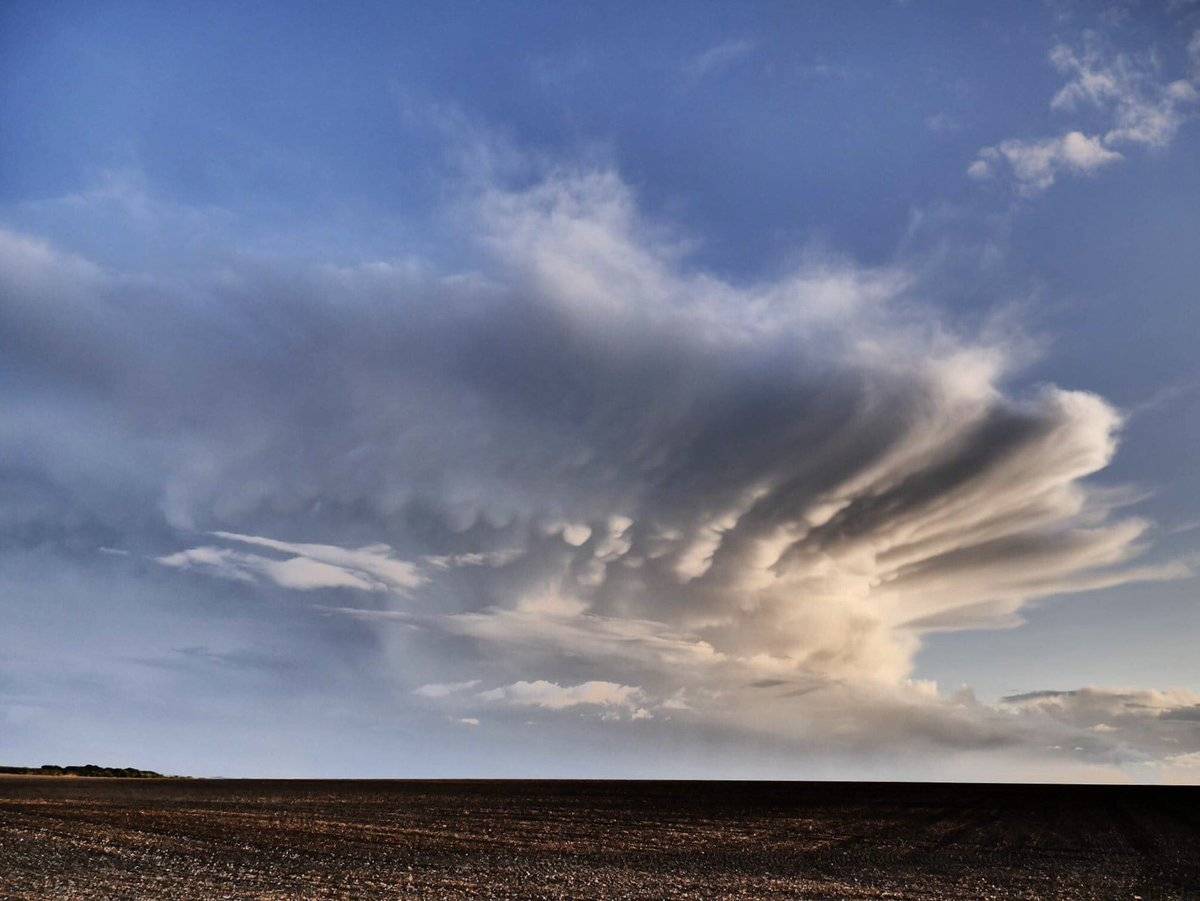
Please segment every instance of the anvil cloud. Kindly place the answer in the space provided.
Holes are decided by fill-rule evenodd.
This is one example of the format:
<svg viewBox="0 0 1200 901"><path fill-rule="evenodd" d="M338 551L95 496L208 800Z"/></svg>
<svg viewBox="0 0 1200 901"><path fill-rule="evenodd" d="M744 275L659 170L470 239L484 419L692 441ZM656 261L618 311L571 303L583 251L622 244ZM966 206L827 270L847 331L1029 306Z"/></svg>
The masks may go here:
<svg viewBox="0 0 1200 901"><path fill-rule="evenodd" d="M975 747L1028 741L1004 716L913 681L914 656L928 632L1009 627L1038 598L1184 574L1182 566L1138 564L1147 523L1114 509L1119 493L1090 490L1086 479L1110 462L1122 416L1096 394L1047 385L1015 396L1004 384L1024 349L1018 337L956 330L922 296L921 280L902 266L870 269L831 256L812 256L778 279L738 285L692 266L679 239L640 216L631 190L611 171L555 173L527 190L484 190L469 220L477 267L447 274L412 259L346 268L238 262L181 281L116 273L16 234L3 235L6 335L15 336L21 388L4 439L45 482L73 485L60 515L92 520L101 533L156 510L180 537L156 562L181 573L339 596L318 610L371 623L395 657L420 633L458 642L418 695L460 713L512 705L636 712L783 736L867 745L897 728L911 740ZM484 665L512 681L474 692Z"/></svg>

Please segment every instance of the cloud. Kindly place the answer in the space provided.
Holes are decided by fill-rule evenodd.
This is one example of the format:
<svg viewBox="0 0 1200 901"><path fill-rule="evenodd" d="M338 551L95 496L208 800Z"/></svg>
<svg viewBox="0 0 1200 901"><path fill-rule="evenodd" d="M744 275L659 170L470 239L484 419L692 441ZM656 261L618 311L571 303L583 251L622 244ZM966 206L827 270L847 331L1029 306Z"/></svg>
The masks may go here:
<svg viewBox="0 0 1200 901"><path fill-rule="evenodd" d="M693 635L677 631L662 623L624 617L608 617L574 611L555 612L541 610L491 608L480 612L450 614L440 621L439 626L453 633L469 636L485 642L523 648L527 651L587 658L596 661L623 660L662 670L682 666L692 668L719 662L724 658L709 643Z"/></svg>
<svg viewBox="0 0 1200 901"><path fill-rule="evenodd" d="M1190 769L1200 768L1200 752L1191 752L1167 756L1164 762L1169 766Z"/></svg>
<svg viewBox="0 0 1200 901"><path fill-rule="evenodd" d="M710 48L690 59L683 67L683 74L687 82L694 85L705 77L727 68L753 51L756 45L753 41L744 38L725 41Z"/></svg>
<svg viewBox="0 0 1200 901"><path fill-rule="evenodd" d="M1050 58L1055 67L1070 79L1051 100L1051 109L1071 112L1090 107L1111 115L1112 126L1102 137L1106 145L1127 143L1161 147L1170 142L1200 96L1195 85L1189 80L1179 79L1164 83L1158 78L1157 65L1152 57L1140 61L1125 54L1105 55L1094 36L1089 36L1081 51L1062 44L1055 47Z"/></svg>
<svg viewBox="0 0 1200 901"><path fill-rule="evenodd" d="M422 585L426 580L411 563L394 559L388 546L376 545L359 549L346 549L329 545L299 544L217 531L212 533L216 538L263 547L293 556L283 560L211 546L193 548L156 558L158 563L172 568L199 569L225 578L253 582L256 576L264 577L282 587L300 590L312 590L330 588L348 588L366 591L402 591Z"/></svg>
<svg viewBox="0 0 1200 901"><path fill-rule="evenodd" d="M219 531L215 531L212 535L229 541L258 546L293 555L302 560L344 570L392 589L401 591L418 587L427 580L413 563L395 559L392 555L392 548L384 544L378 544L358 549L350 550L331 545L292 543L266 538Z"/></svg>
<svg viewBox="0 0 1200 901"><path fill-rule="evenodd" d="M992 178L1003 164L1007 165L1021 192L1025 194L1037 194L1051 186L1060 173L1089 175L1108 165L1124 159L1121 154L1106 148L1100 138L1087 136L1074 130L1060 137L1031 141L1009 140L980 151L977 159L968 169L968 174L977 179Z"/></svg>
<svg viewBox="0 0 1200 901"><path fill-rule="evenodd" d="M1091 136L1075 129L1058 136L1031 140L1011 139L981 149L966 171L972 178L983 180L1010 175L1019 193L1030 197L1048 189L1060 175L1090 175L1125 158L1117 147L1139 146L1165 148L1200 103L1200 68L1193 67L1190 77L1165 82L1160 76L1157 58L1150 54L1140 57L1107 51L1097 34L1087 33L1080 49L1061 44L1052 49L1049 60L1068 80L1051 99L1050 108L1057 112L1099 115L1107 122L1104 132Z"/></svg>
<svg viewBox="0 0 1200 901"><path fill-rule="evenodd" d="M471 256L451 271L408 260L342 266L234 258L166 280L103 270L19 235L0 242L14 260L0 272L0 331L12 338L0 451L29 500L9 510L13 534L86 536L90 546L149 547L162 567L307 592L330 633L368 632L407 692L462 707L467 692L429 674L474 672L497 688L480 701L672 712L672 721L820 746L914 744L993 749L1038 733L1021 718L943 696L910 681L923 638L934 631L1011 627L1031 602L1067 593L1187 574L1181 565L1140 563L1149 523L1122 514L1112 493L1090 485L1115 454L1123 420L1100 396L1061 387L1013 388L1024 345L958 328L923 300L922 277L902 265L868 267L831 255L808 254L793 270L761 281L733 282L694 263L686 237L641 215L635 195L614 171L556 171L523 190L492 185L476 196L468 218ZM1087 149L1060 151L1082 166Z"/></svg>
<svg viewBox="0 0 1200 901"><path fill-rule="evenodd" d="M1102 722L1117 723L1130 720L1163 719L1184 721L1200 719L1196 712L1200 710L1200 694L1187 690L1110 689L1093 687L1074 690L1046 690L1007 696L1002 699L1003 704L1041 712L1063 721L1090 728Z"/></svg>
<svg viewBox="0 0 1200 901"><path fill-rule="evenodd" d="M1071 741L1071 746L1082 748L1093 757L1175 768L1181 759L1193 754L1200 742L1196 726L1200 721L1200 694L1189 690L1120 689L1097 687L1087 687L1074 690L1046 690L1004 697L999 707L1020 714L1026 726L1047 737L1043 740Z"/></svg>
<svg viewBox="0 0 1200 901"><path fill-rule="evenodd" d="M382 590L382 586L348 570L303 557L280 560L214 547L205 546L190 549L157 558L157 562L164 566L182 569L195 569L237 581L254 582L256 576L262 576L282 587L299 590L311 590L333 588L348 588L367 591Z"/></svg>
<svg viewBox="0 0 1200 901"><path fill-rule="evenodd" d="M487 702L501 702L514 706L534 707L557 711L582 706L627 709L633 714L639 711L638 703L643 694L639 687L594 680L571 686L563 686L543 679L532 682L522 681L482 692L478 696ZM647 718L644 714L636 718Z"/></svg>
<svg viewBox="0 0 1200 901"><path fill-rule="evenodd" d="M465 566L487 566L491 567L502 566L512 561L521 555L521 549L510 549L497 551L464 553L448 555L428 555L422 558L421 562L425 565L439 569L447 569Z"/></svg>
<svg viewBox="0 0 1200 901"><path fill-rule="evenodd" d="M928 130L935 134L942 135L952 133L960 130L961 126L956 118L945 112L939 112L930 115L925 118L924 122Z"/></svg>
<svg viewBox="0 0 1200 901"><path fill-rule="evenodd" d="M450 695L471 689L480 684L480 679L452 683L434 683L423 685L413 690L413 694L430 699L444 698Z"/></svg>
<svg viewBox="0 0 1200 901"><path fill-rule="evenodd" d="M284 656L249 648L220 651L202 645L173 648L167 653L151 657L133 658L137 663L165 670L201 670L207 672L215 670L232 670L242 673L256 672L269 675L294 676L298 668L296 662Z"/></svg>

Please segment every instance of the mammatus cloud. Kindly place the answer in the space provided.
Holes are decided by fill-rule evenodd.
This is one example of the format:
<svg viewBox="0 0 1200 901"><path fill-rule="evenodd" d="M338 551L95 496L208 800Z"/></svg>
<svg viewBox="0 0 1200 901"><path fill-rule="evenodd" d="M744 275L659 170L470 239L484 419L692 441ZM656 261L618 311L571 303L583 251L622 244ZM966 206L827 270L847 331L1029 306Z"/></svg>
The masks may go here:
<svg viewBox="0 0 1200 901"><path fill-rule="evenodd" d="M803 747L1045 747L1042 711L1006 713L911 679L922 637L934 631L1010 627L1033 600L1135 581L1181 577L1183 567L1138 563L1148 523L1120 513L1113 492L1094 490L1087 480L1113 458L1122 417L1099 396L1065 388L1010 389L1016 342L957 331L921 300L921 283L902 266L876 268L815 256L780 278L739 284L693 266L679 237L640 216L631 191L610 171L554 174L528 190L488 189L473 207L474 264L448 274L416 262L339 267L227 262L187 284L109 272L17 235L0 234L3 329L17 349L0 450L37 472L19 516L87 523L106 543L147 519L177 530L175 548L154 558L186 579L207 573L264 589L304 590L328 621L370 627L411 692L472 719L480 709L593 707L677 725L765 733ZM1080 729L1114 755L1126 744L1092 725Z"/></svg>
<svg viewBox="0 0 1200 901"><path fill-rule="evenodd" d="M1052 98L1050 106L1055 112L1102 117L1106 124L1100 133L1089 135L1074 129L1059 136L1034 139L1010 139L982 149L966 171L972 177L981 180L1010 175L1019 193L1030 196L1048 189L1061 174L1090 175L1125 158L1118 148L1141 147L1160 148L1169 144L1182 124L1200 107L1200 32L1195 33L1188 45L1190 65L1188 77L1163 81L1158 60L1153 55L1137 56L1107 51L1097 34L1086 35L1081 49L1058 44L1050 54L1051 63L1069 80Z"/></svg>

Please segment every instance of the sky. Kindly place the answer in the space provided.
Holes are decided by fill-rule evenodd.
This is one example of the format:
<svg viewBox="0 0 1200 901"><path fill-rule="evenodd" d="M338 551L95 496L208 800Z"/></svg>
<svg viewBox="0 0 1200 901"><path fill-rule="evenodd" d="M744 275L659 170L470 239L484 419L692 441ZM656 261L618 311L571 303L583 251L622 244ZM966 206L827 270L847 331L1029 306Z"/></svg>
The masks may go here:
<svg viewBox="0 0 1200 901"><path fill-rule="evenodd" d="M1200 2L816 3L24 3L0 7L0 762L92 763L212 776L713 778L1200 782L1200 469L1193 464L1200 439Z"/></svg>

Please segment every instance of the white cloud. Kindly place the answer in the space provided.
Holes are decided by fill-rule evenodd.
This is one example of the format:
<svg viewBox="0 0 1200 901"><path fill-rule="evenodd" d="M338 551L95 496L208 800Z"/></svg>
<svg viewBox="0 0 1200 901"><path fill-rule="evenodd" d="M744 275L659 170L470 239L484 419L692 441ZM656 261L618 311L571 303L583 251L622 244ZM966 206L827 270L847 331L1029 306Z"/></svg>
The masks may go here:
<svg viewBox="0 0 1200 901"><path fill-rule="evenodd" d="M1033 141L1007 140L994 147L982 148L978 158L968 168L968 175L978 179L993 177L1006 163L1021 193L1028 195L1040 193L1052 185L1060 173L1088 175L1123 158L1121 154L1106 148L1100 138L1087 136L1079 132L1070 132L1060 137Z"/></svg>
<svg viewBox="0 0 1200 901"><path fill-rule="evenodd" d="M658 669L681 666L692 668L720 662L725 658L706 641L658 622L622 617L607 617L584 613L577 607L563 610L490 608L479 612L450 614L441 620L441 627L451 632L532 652L583 657L594 661L623 660Z"/></svg>
<svg viewBox="0 0 1200 901"><path fill-rule="evenodd" d="M228 541L259 546L296 556L286 564L295 564L294 568L297 573L305 572L308 564L315 563L328 567L342 569L361 581L400 591L415 588L425 583L427 579L415 564L394 558L392 549L388 545L378 544L357 549L348 549L332 545L293 543L268 538L217 531L213 535ZM309 561L297 565L295 561Z"/></svg>
<svg viewBox="0 0 1200 901"><path fill-rule="evenodd" d="M1200 751L1173 755L1169 755L1163 759L1164 764L1168 766L1189 769L1195 769L1200 768Z"/></svg>
<svg viewBox="0 0 1200 901"><path fill-rule="evenodd" d="M706 77L727 68L753 51L756 45L753 41L744 38L725 41L710 48L690 59L683 67L683 73L687 82L694 84Z"/></svg>
<svg viewBox="0 0 1200 901"><path fill-rule="evenodd" d="M1003 699L1003 704L1027 710L1036 710L1078 725L1093 726L1101 722L1117 723L1122 720L1140 720L1176 716L1188 711L1194 711L1196 721L1200 723L1200 694L1189 690L1118 689L1094 687L1088 687L1069 691L1045 690L1010 696Z"/></svg>
<svg viewBox="0 0 1200 901"><path fill-rule="evenodd" d="M255 581L252 572L255 568L254 562L264 558L252 558L244 563L245 556L227 549L208 546L189 549L156 558L157 563L171 568L184 569L201 569L219 577L248 582Z"/></svg>
<svg viewBox="0 0 1200 901"><path fill-rule="evenodd" d="M692 709L686 701L686 689L679 689L669 697L663 700L660 706L665 710L675 710L680 711Z"/></svg>
<svg viewBox="0 0 1200 901"><path fill-rule="evenodd" d="M1096 37L1089 37L1081 51L1061 44L1052 50L1051 59L1058 70L1071 78L1051 100L1051 109L1075 112L1082 107L1092 107L1111 115L1112 126L1102 138L1106 145L1126 143L1162 147L1170 142L1200 95L1192 83L1181 79L1165 83L1160 79L1153 56L1140 61L1125 54L1103 54Z"/></svg>
<svg viewBox="0 0 1200 901"><path fill-rule="evenodd" d="M1109 121L1103 134L1089 135L1075 129L1058 136L1030 140L1010 139L982 149L967 170L968 175L979 180L1010 174L1019 192L1028 196L1047 190L1061 174L1089 175L1124 158L1116 147L1135 145L1160 148L1169 144L1184 121L1192 116L1200 99L1200 69L1192 72L1192 80L1178 79L1168 82L1161 80L1156 59L1149 55L1143 58L1105 52L1098 36L1087 34L1081 50L1060 44L1050 52L1051 63L1069 79L1050 101L1051 109L1065 113L1098 112Z"/></svg>
<svg viewBox="0 0 1200 901"><path fill-rule="evenodd" d="M475 687L481 683L479 679L451 683L432 683L421 686L413 690L413 694L426 698L437 699L446 697Z"/></svg>
<svg viewBox="0 0 1200 901"><path fill-rule="evenodd" d="M348 588L366 591L381 590L382 585L350 570L304 557L281 560L214 547L199 547L156 558L159 564L173 568L198 569L224 578L252 582L259 575L283 587L299 590L311 590L333 588Z"/></svg>
<svg viewBox="0 0 1200 901"><path fill-rule="evenodd" d="M638 717L638 702L644 695L639 687L595 680L572 686L564 686L544 680L531 681L521 681L479 693L480 699L491 702L501 702L515 706L536 707L555 711L581 706L591 706L628 709L636 718L645 718L645 714Z"/></svg>
<svg viewBox="0 0 1200 901"><path fill-rule="evenodd" d="M948 134L959 130L960 126L957 120L952 116L944 112L940 112L926 117L925 124L928 129L935 134Z"/></svg>
<svg viewBox="0 0 1200 901"><path fill-rule="evenodd" d="M3 274L10 306L6 312L11 316L27 316L35 312L27 307L41 303L53 307L59 315L68 313L79 317L78 321L92 326L95 315L88 312L90 298L110 284L110 278L100 266L76 255L63 252L38 239L0 228L0 270Z"/></svg>
<svg viewBox="0 0 1200 901"><path fill-rule="evenodd" d="M1020 713L1023 727L1036 730L1035 734L1056 736L1064 745L1070 740L1093 756L1177 768L1180 755L1185 757L1200 748L1200 694L1186 689L1153 690L1086 687L1067 691L1047 690L1006 697L1001 701L1000 709Z"/></svg>
<svg viewBox="0 0 1200 901"><path fill-rule="evenodd" d="M348 588L364 591L406 591L428 581L413 564L393 558L390 546L380 545L357 549L346 549L330 545L299 544L224 532L213 532L214 536L225 540L269 548L293 556L281 559L210 546L199 547L156 558L157 562L166 567L201 570L221 577L253 582L256 577L263 577L283 587L301 590Z"/></svg>
<svg viewBox="0 0 1200 901"><path fill-rule="evenodd" d="M550 533L559 532L566 543L576 547L580 546L587 542L592 533L591 527L583 523L553 523L546 528Z"/></svg>
<svg viewBox="0 0 1200 901"><path fill-rule="evenodd" d="M511 562L521 556L522 550L518 548L504 550L483 552L471 552L448 555L430 555L422 558L422 563L438 569L447 569L470 566L499 567Z"/></svg>
<svg viewBox="0 0 1200 901"><path fill-rule="evenodd" d="M968 168L968 174L975 178L990 178L997 172L1002 163L1006 163L1021 192L1025 194L1039 193L1052 185L1061 172L1085 175L1123 159L1120 153L1107 149L1099 138L1087 136L1079 132L1070 132L1060 137L1031 141L1007 140L996 146L982 149L977 160Z"/></svg>

